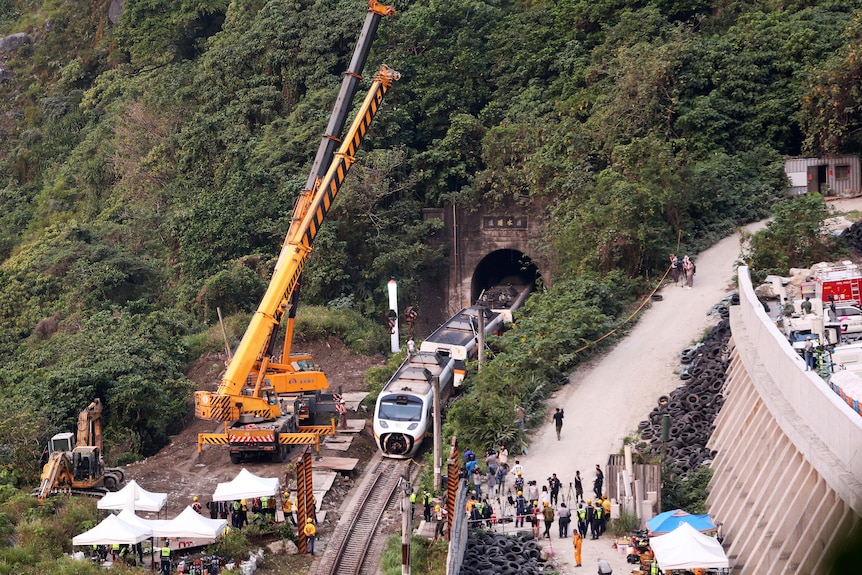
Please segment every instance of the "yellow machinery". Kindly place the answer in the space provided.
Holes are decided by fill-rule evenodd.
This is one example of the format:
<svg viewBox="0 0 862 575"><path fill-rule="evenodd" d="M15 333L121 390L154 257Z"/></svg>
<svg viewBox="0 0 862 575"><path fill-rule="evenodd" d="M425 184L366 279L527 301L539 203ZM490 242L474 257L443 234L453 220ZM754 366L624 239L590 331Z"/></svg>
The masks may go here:
<svg viewBox="0 0 862 575"><path fill-rule="evenodd" d="M314 403L314 394L329 387L325 375L314 366L310 356L291 356L290 350L300 274L312 250L311 246L355 158L356 153L391 83L400 78L400 74L384 65L379 70L349 129L341 140L337 137L344 124L374 35L381 16L394 14L394 9L370 0L367 18L314 163L306 188L297 199L289 229L267 290L227 368L216 392L201 391L195 392L195 413L198 418L224 423L224 433L198 434L198 449L207 444L226 444L230 446L231 461L238 462L246 455L269 454L274 461L283 461L291 444L319 444L320 434L334 434L334 423L326 426L299 426L300 414L308 402ZM275 338L284 316L287 320L283 350L276 350Z"/></svg>
<svg viewBox="0 0 862 575"><path fill-rule="evenodd" d="M119 468L106 468L103 461L102 450L101 418L102 408L101 401L97 398L85 409L79 415L77 426L77 440L73 448L73 434L68 432L55 434L51 439L47 448L37 497L41 503L52 493L70 493L96 495L115 490L125 480L124 472Z"/></svg>

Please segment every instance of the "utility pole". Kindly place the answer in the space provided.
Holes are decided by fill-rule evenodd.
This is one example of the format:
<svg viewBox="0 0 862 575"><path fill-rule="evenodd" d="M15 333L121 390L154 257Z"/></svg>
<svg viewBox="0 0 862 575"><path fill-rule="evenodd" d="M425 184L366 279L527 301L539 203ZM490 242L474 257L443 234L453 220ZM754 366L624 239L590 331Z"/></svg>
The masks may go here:
<svg viewBox="0 0 862 575"><path fill-rule="evenodd" d="M412 527L413 520L412 513L412 507L410 501L410 496L412 489L409 479L404 476L401 481L403 487L401 500L402 522L402 575L411 575L411 549Z"/></svg>
<svg viewBox="0 0 862 575"><path fill-rule="evenodd" d="M433 442L434 472L434 489L435 493L439 493L441 489L442 479L442 443L440 387L439 376L433 377L433 402L434 430Z"/></svg>
<svg viewBox="0 0 862 575"><path fill-rule="evenodd" d="M486 308L482 306L477 306L478 316L478 332L477 337L478 357L478 370L481 370L484 360L485 336L485 312Z"/></svg>

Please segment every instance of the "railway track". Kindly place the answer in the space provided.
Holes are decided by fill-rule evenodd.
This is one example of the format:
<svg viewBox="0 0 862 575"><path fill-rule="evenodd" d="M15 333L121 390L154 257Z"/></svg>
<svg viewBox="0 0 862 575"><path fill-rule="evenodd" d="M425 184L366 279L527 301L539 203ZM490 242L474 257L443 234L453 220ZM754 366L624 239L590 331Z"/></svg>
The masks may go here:
<svg viewBox="0 0 862 575"><path fill-rule="evenodd" d="M370 479L366 482L358 496L358 504L346 512L335 529L317 570L318 575L359 575L377 572L377 563L368 559L379 556L386 539L380 529L381 521L390 509L395 509L399 494L402 477L409 477L412 471L413 461L384 460L377 463L369 472Z"/></svg>

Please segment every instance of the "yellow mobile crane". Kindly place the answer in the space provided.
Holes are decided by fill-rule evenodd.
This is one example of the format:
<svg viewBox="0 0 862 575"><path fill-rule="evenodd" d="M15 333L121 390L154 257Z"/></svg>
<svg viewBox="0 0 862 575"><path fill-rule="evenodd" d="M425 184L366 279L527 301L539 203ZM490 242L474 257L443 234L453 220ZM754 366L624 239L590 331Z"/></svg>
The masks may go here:
<svg viewBox="0 0 862 575"><path fill-rule="evenodd" d="M267 290L227 368L216 392L201 391L195 392L195 413L200 419L224 422L224 432L198 434L198 451L206 444L229 444L231 461L238 463L245 455L268 454L273 461L282 462L288 454L290 445L313 444L319 446L320 434L335 434L334 422L327 426L299 426L299 416L304 402L314 402L315 393L328 387L325 375L317 369L302 369L312 363L310 356L291 356L290 352L300 274L312 250L311 245L355 158L355 154L391 83L400 78L400 74L384 65L379 70L349 129L341 140L336 136L342 129L381 16L394 14L394 8L369 0L368 15L305 188L296 202L291 223ZM275 337L285 315L287 322L283 351L277 356ZM340 147L332 153L339 141Z"/></svg>
<svg viewBox="0 0 862 575"><path fill-rule="evenodd" d="M105 468L102 456L102 444L101 421L102 407L101 400L97 398L78 415L76 446L72 447L73 434L68 432L55 434L51 439L43 457L43 466L40 485L37 496L41 504L50 494L60 492L77 494L100 495L108 491L113 491L124 481L125 475L121 468Z"/></svg>

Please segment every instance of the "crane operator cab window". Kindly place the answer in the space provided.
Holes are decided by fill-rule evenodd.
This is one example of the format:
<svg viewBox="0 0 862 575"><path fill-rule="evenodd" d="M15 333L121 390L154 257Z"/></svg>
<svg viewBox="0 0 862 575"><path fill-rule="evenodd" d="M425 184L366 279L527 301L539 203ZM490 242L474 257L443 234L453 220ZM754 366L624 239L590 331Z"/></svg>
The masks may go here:
<svg viewBox="0 0 862 575"><path fill-rule="evenodd" d="M379 414L380 419L384 419L392 421L421 421L423 413L423 403L421 399L416 397L404 395L391 394L386 396L381 400Z"/></svg>
<svg viewBox="0 0 862 575"><path fill-rule="evenodd" d="M270 391L266 391L265 394L266 401L268 405L275 405L279 404L278 398L276 394L274 392Z"/></svg>

